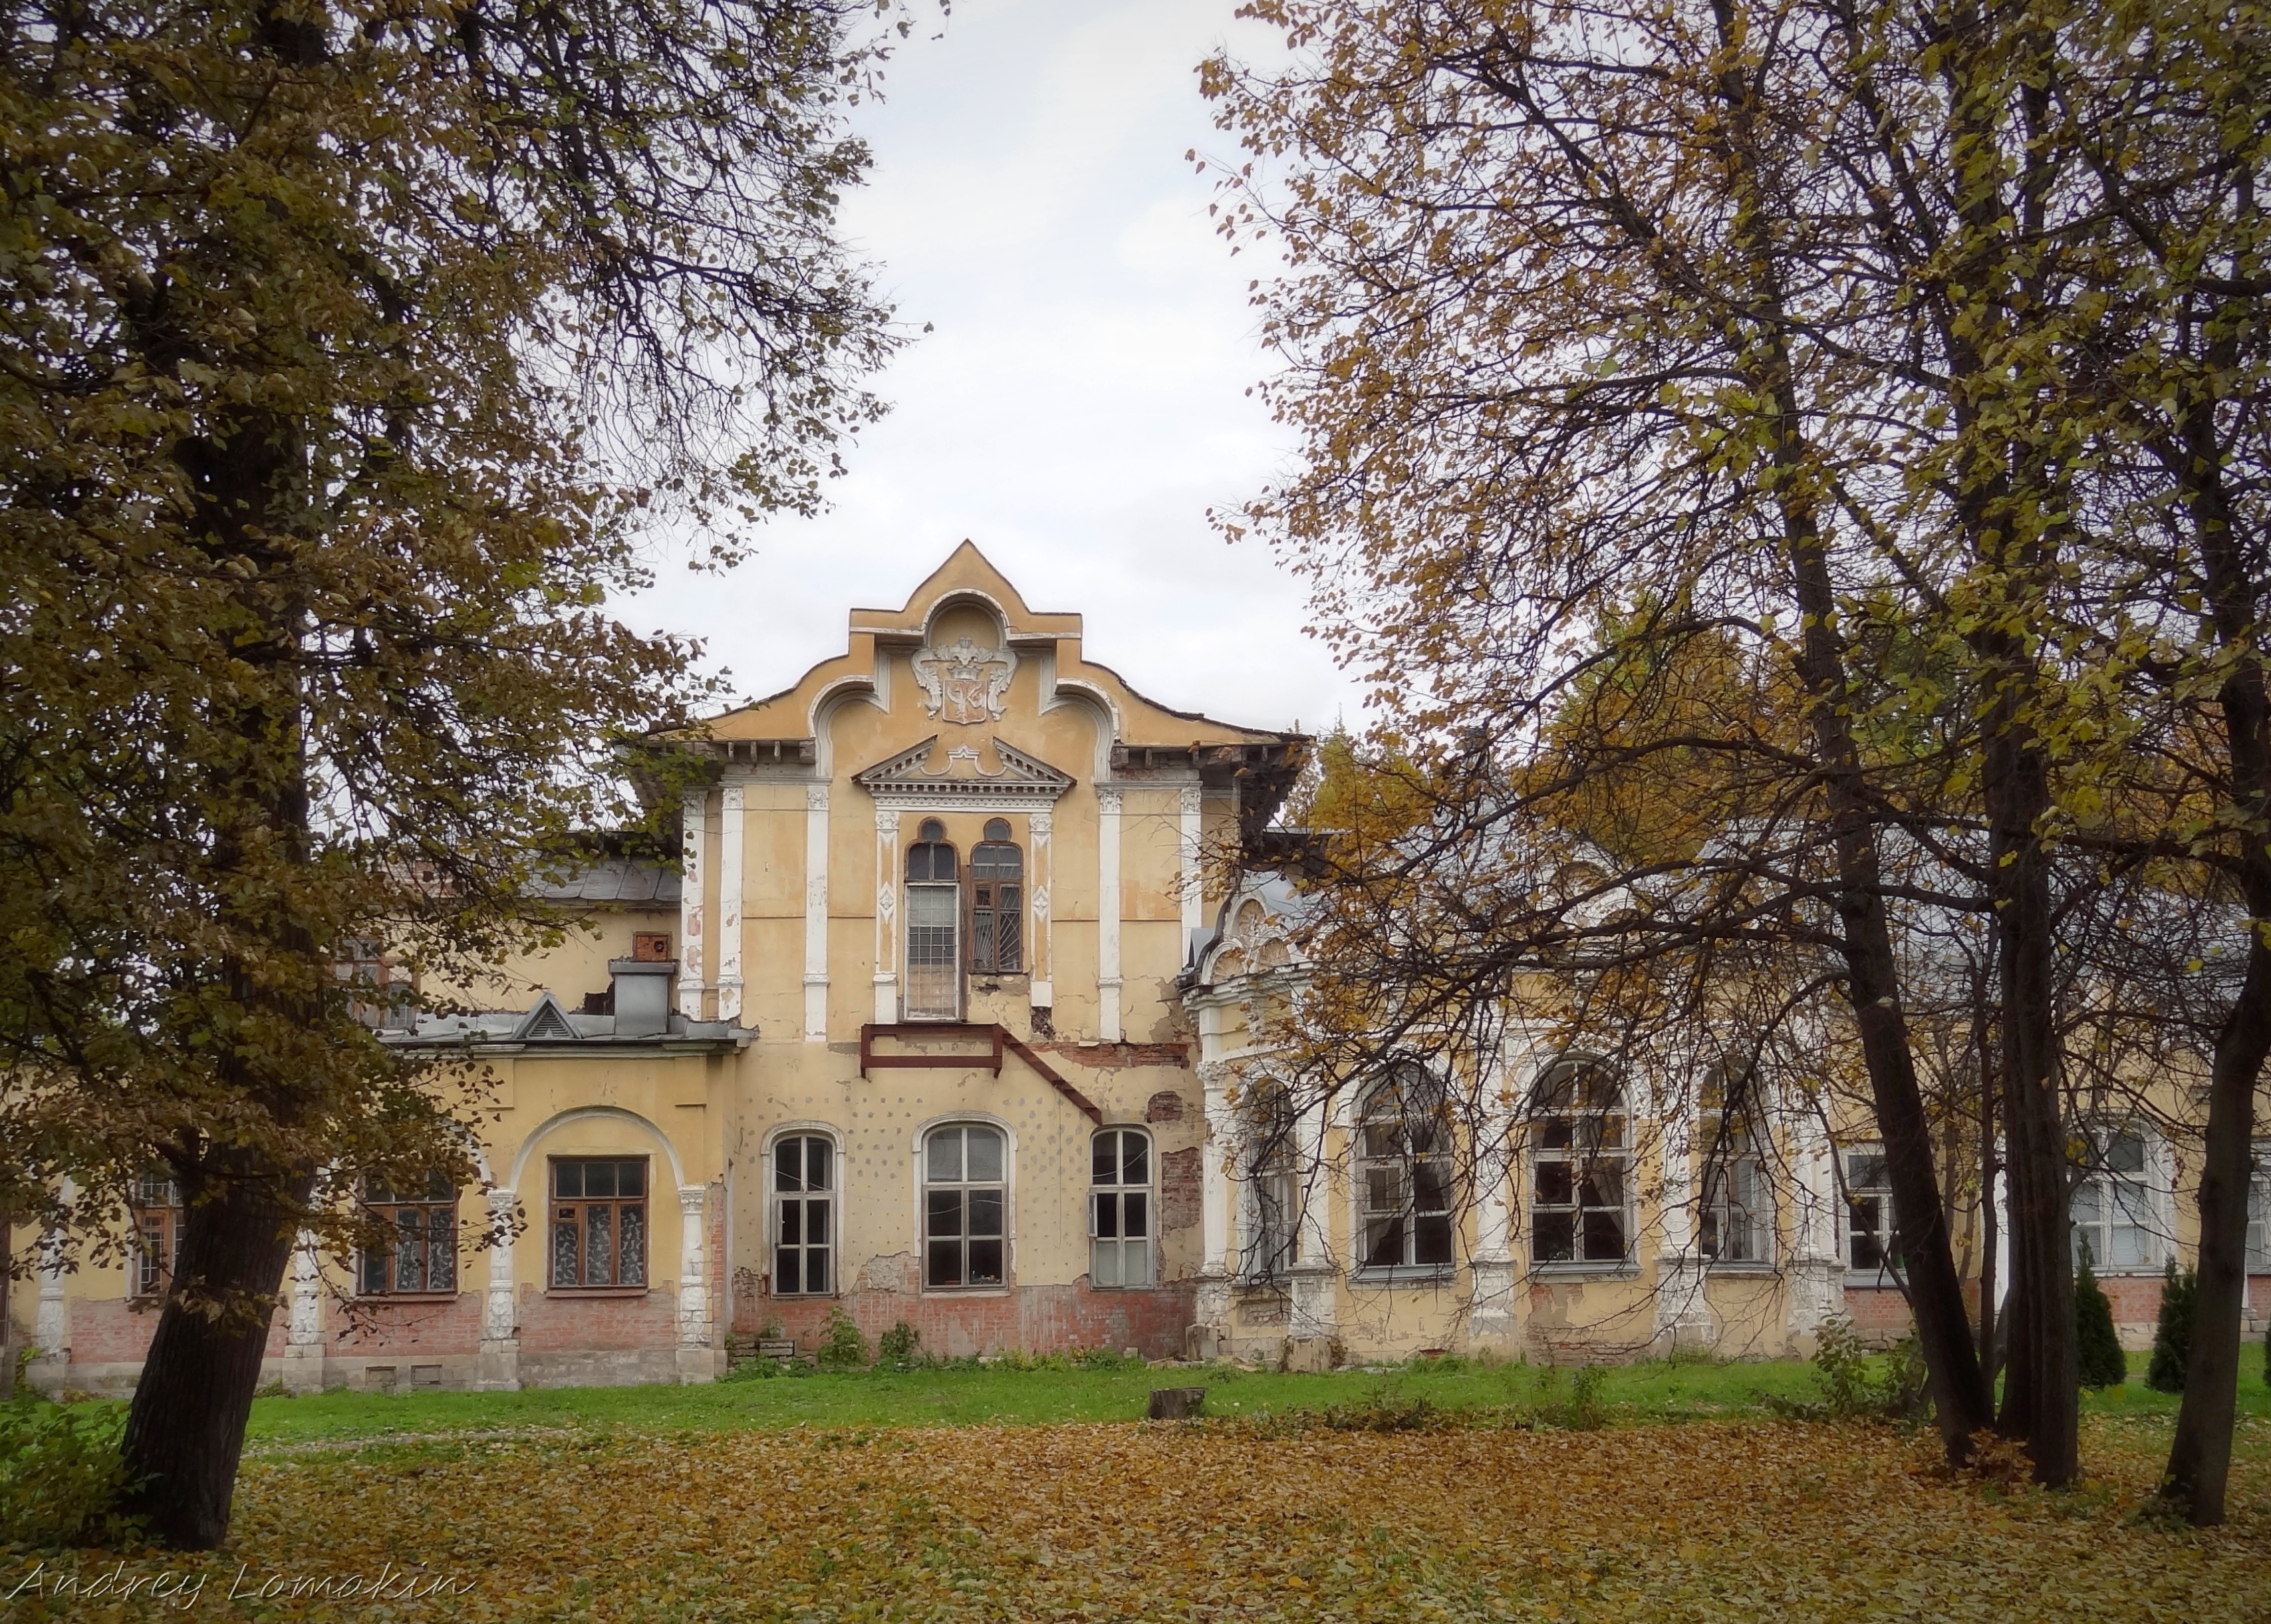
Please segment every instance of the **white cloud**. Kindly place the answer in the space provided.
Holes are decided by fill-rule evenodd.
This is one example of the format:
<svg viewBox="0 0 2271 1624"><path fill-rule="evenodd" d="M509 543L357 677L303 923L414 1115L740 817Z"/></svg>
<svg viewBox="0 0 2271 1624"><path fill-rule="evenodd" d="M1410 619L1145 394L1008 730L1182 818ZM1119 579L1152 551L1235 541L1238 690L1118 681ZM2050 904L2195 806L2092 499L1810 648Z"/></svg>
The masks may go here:
<svg viewBox="0 0 2271 1624"><path fill-rule="evenodd" d="M908 40L887 75L885 104L863 109L859 123L877 155L873 184L850 199L844 220L908 324L934 327L879 379L894 413L853 449L826 516L768 526L751 561L722 578L666 562L658 586L625 607L631 621L701 635L742 694L771 692L840 648L849 606L900 601L961 539L973 540L1041 607L1083 612L1089 652L1160 701L1257 725L1317 726L1358 709L1354 689L1303 630L1303 588L1255 543L1229 548L1206 523L1206 509L1254 493L1285 462L1291 442L1245 391L1267 369L1246 295L1253 261L1232 258L1206 217L1210 185L1185 161L1188 149L1227 150L1197 93L1195 65L1226 35L1259 51L1270 41L1232 20L1228 0L957 0L942 38Z"/></svg>

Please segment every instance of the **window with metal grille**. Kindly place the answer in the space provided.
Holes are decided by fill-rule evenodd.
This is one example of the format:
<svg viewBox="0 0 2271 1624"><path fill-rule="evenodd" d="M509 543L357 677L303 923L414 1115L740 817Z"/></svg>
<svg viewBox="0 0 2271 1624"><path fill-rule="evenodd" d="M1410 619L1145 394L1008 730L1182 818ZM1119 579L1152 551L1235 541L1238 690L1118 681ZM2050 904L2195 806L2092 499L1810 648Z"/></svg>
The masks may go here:
<svg viewBox="0 0 2271 1624"><path fill-rule="evenodd" d="M643 1158L561 1158L553 1159L548 1278L552 1289L643 1287L647 1284L648 1162Z"/></svg>
<svg viewBox="0 0 2271 1624"><path fill-rule="evenodd" d="M129 1263L131 1297L143 1299L160 1298L170 1287L179 1268L185 1215L177 1184L163 1173L145 1173L137 1181L130 1213L136 1239Z"/></svg>
<svg viewBox="0 0 2271 1624"><path fill-rule="evenodd" d="M1631 1225L1627 1185L1631 1151L1629 1128L1620 1082L1605 1068L1590 1062L1561 1062L1548 1071L1535 1093L1532 1114L1530 1217L1533 1259L1538 1263L1619 1264L1629 1257Z"/></svg>
<svg viewBox="0 0 2271 1624"><path fill-rule="evenodd" d="M823 1294L834 1290L831 1261L835 1146L830 1139L816 1136L796 1136L777 1141L774 1149L775 1218L773 1290L776 1294Z"/></svg>
<svg viewBox="0 0 2271 1624"><path fill-rule="evenodd" d="M1098 1287L1144 1286L1153 1283L1150 1163L1150 1143L1148 1134L1133 1129L1107 1129L1092 1138L1091 1213L1091 1284Z"/></svg>
<svg viewBox="0 0 2271 1624"><path fill-rule="evenodd" d="M1359 1128L1359 1179L1363 1204L1361 1268L1447 1267L1453 1263L1452 1189L1447 1092L1441 1080L1417 1062L1400 1062L1366 1097Z"/></svg>
<svg viewBox="0 0 2271 1624"><path fill-rule="evenodd" d="M1006 819L994 818L984 826L984 840L973 849L971 863L971 970L981 973L1013 973L1022 971L1023 860L1021 849L1010 841L1011 829Z"/></svg>
<svg viewBox="0 0 2271 1624"><path fill-rule="evenodd" d="M456 1292L458 1285L457 1190L446 1173L435 1172L409 1187L392 1187L375 1179L364 1181L363 1205L375 1220L386 1224L395 1235L391 1246L362 1248L358 1255L358 1290L364 1296Z"/></svg>
<svg viewBox="0 0 2271 1624"><path fill-rule="evenodd" d="M979 1124L957 1124L933 1129L925 1141L925 1286L947 1289L1001 1286L1006 1280L1006 1160L1004 1138L999 1129Z"/></svg>
<svg viewBox="0 0 2271 1624"><path fill-rule="evenodd" d="M1859 1146L1845 1151L1843 1161L1847 1210L1848 1264L1851 1272L1878 1275L1888 1285L1902 1266L1887 1158L1880 1146Z"/></svg>
<svg viewBox="0 0 2271 1624"><path fill-rule="evenodd" d="M961 974L957 941L961 920L961 895L957 854L945 841L942 823L928 818L920 827L917 843L910 847L906 857L905 913L906 971L905 1016L909 1020L955 1020L960 1017Z"/></svg>
<svg viewBox="0 0 2271 1624"><path fill-rule="evenodd" d="M2159 1265L2157 1205L2150 1176L2148 1140L2141 1131L2098 1129L2089 1133L2092 1163L2074 1189L2071 1210L2074 1256L2078 1263L2086 1247L2094 1269L2101 1271L2150 1270Z"/></svg>

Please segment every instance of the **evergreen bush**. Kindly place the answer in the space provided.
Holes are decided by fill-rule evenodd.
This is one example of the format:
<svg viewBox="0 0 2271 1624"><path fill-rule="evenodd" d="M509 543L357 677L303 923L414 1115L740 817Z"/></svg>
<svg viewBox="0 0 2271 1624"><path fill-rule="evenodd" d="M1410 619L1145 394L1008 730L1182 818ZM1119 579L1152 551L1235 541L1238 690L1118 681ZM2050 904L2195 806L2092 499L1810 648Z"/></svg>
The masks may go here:
<svg viewBox="0 0 2271 1624"><path fill-rule="evenodd" d="M2085 1248L2075 1283L2075 1311L2081 1384L2085 1388L2102 1389L2121 1386L2126 1380L2126 1357L2118 1339L2109 1300L2099 1285Z"/></svg>
<svg viewBox="0 0 2271 1624"><path fill-rule="evenodd" d="M2179 1393L2184 1389L2189 1360L2196 1277L2191 1270L2180 1270L2172 1258L2167 1266L2152 1355L2146 1380L2148 1386L2161 1392Z"/></svg>

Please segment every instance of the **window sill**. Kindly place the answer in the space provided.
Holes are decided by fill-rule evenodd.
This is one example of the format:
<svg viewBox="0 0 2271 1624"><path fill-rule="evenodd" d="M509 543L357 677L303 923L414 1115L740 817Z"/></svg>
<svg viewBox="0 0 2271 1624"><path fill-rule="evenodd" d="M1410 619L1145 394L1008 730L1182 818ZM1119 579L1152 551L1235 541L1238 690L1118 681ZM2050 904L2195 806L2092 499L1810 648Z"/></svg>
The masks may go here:
<svg viewBox="0 0 2271 1624"><path fill-rule="evenodd" d="M1583 1262L1556 1261L1533 1263L1530 1271L1533 1277L1540 1278L1579 1280L1597 1279L1638 1279L1641 1272L1639 1266L1634 1262Z"/></svg>
<svg viewBox="0 0 2271 1624"><path fill-rule="evenodd" d="M998 1285L957 1286L925 1285L922 1289L922 1295L952 1298L999 1298L1010 1296L1013 1289L1006 1284Z"/></svg>
<svg viewBox="0 0 2271 1624"><path fill-rule="evenodd" d="M543 1293L548 1298L583 1299L637 1298L648 1295L652 1287L640 1285L636 1286L592 1287L585 1286L574 1287L547 1286Z"/></svg>
<svg viewBox="0 0 2271 1624"><path fill-rule="evenodd" d="M1846 1290L1880 1290L1899 1292L1905 1290L1902 1282L1890 1272L1856 1272L1849 1271L1844 1278L1843 1285Z"/></svg>
<svg viewBox="0 0 2271 1624"><path fill-rule="evenodd" d="M1740 1278L1772 1278L1779 1272L1777 1265L1769 1260L1733 1263L1709 1263L1705 1265L1707 1275Z"/></svg>
<svg viewBox="0 0 2271 1624"><path fill-rule="evenodd" d="M376 1307L396 1303L414 1304L450 1303L458 1300L462 1293L455 1290L442 1292L357 1293L350 1300L356 1307Z"/></svg>
<svg viewBox="0 0 2271 1624"><path fill-rule="evenodd" d="M1392 1266L1361 1266L1351 1272L1352 1284L1382 1285L1419 1285L1450 1282L1456 1278L1459 1271L1457 1265L1396 1265Z"/></svg>

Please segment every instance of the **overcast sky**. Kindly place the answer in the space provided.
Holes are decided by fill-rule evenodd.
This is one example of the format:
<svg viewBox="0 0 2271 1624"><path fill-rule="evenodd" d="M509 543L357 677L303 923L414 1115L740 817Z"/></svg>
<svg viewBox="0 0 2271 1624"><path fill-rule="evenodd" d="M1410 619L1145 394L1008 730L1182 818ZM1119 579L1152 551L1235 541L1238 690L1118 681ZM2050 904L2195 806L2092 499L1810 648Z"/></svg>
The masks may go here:
<svg viewBox="0 0 2271 1624"><path fill-rule="evenodd" d="M1245 293L1253 259L1231 257L1207 220L1211 178L1195 175L1185 152L1230 153L1197 93L1195 65L1218 43L1266 56L1273 40L1232 19L1235 0L956 0L942 36L909 39L887 73L885 104L860 111L877 160L871 184L849 200L845 235L879 265L880 284L909 324L934 326L878 379L893 413L854 446L824 518L767 525L753 559L726 577L689 574L681 554L664 562L657 588L625 607L631 624L700 635L742 696L771 693L842 647L848 607L899 603L963 538L975 541L1039 608L1083 613L1087 651L1159 701L1255 726L1321 727L1357 701L1319 644L1302 634L1304 589L1256 542L1229 546L1206 523L1206 509L1255 492L1285 461L1290 441L1245 391L1267 367Z"/></svg>

